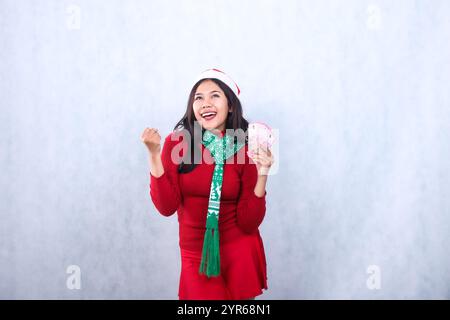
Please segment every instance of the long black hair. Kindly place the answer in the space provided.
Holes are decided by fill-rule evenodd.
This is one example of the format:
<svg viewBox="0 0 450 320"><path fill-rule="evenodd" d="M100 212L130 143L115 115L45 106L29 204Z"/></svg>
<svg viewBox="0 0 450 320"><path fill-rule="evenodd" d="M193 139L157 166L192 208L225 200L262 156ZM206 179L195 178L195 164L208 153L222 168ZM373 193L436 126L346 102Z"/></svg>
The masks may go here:
<svg viewBox="0 0 450 320"><path fill-rule="evenodd" d="M203 81L210 80L217 84L223 91L227 99L229 110L233 110L227 116L225 129L231 129L235 130L242 129L245 134L247 131L249 122L243 117L243 112L241 104L238 98L230 88L220 80L212 78L199 80L193 87L188 98L186 112L179 122L175 125L174 130L181 129L187 130L190 134L190 146L188 154L183 156L189 158L191 162L185 163L184 161L180 163L178 170L179 173L187 173L192 171L197 165L194 161L194 156L195 148L194 141L201 141L201 137L196 137L193 135L201 131L197 130L194 130L195 115L193 109L193 104L196 91L198 87ZM202 128L201 133L203 137L204 129ZM245 139L245 143L247 143L247 133ZM237 137L233 136L236 142Z"/></svg>

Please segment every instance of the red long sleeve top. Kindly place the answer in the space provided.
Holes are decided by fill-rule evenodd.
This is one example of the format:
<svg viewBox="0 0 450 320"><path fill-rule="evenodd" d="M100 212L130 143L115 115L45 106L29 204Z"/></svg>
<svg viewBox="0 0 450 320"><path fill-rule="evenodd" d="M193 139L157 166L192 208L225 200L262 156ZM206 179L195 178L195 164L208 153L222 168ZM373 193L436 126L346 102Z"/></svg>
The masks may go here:
<svg viewBox="0 0 450 320"><path fill-rule="evenodd" d="M202 250L206 221L206 217L212 177L215 164L210 152L200 142L202 153L202 162L196 166L194 170L188 173L178 173L179 162L170 160L173 147L178 146L175 150L181 158L184 152L179 143L185 143L181 135L173 141L171 132L166 138L161 152L161 156L164 172L160 177L154 177L150 172L150 196L157 210L164 216L170 216L176 212L178 213L179 229L179 244L182 249L197 251ZM254 190L258 177L256 165L247 156L248 145L244 146L234 156L234 163L225 163L219 215L219 230L221 243L226 243L244 234L259 233L258 228L264 217L266 209L265 197L266 193L261 197L255 195ZM241 159L245 157L245 163L238 164L236 159ZM240 151L245 154L239 156Z"/></svg>

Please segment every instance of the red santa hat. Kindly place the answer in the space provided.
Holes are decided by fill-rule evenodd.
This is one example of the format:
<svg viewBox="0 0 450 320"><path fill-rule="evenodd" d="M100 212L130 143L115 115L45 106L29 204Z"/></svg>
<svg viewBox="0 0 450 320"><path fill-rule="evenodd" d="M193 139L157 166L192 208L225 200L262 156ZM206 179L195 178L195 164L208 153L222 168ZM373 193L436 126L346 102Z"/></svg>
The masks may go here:
<svg viewBox="0 0 450 320"><path fill-rule="evenodd" d="M212 69L208 69L202 72L197 78L195 82L196 83L201 80L210 78L219 80L226 84L234 93L239 98L240 90L238 86L227 74L220 70L213 68Z"/></svg>

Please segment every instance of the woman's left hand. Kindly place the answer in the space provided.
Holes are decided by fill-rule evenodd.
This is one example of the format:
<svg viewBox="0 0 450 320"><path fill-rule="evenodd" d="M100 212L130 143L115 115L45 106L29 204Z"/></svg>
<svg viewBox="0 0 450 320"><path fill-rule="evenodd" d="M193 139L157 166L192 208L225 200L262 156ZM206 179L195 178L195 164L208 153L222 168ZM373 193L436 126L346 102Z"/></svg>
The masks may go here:
<svg viewBox="0 0 450 320"><path fill-rule="evenodd" d="M250 159L255 163L257 167L258 175L268 175L270 168L274 162L274 158L269 148L263 146L259 146L256 151L256 153L249 152L247 153Z"/></svg>

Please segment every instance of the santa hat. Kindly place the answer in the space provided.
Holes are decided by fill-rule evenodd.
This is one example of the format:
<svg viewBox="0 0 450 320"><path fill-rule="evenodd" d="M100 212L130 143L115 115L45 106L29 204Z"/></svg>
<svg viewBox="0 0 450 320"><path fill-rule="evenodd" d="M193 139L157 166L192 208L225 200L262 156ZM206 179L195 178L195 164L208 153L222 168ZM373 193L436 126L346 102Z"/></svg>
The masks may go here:
<svg viewBox="0 0 450 320"><path fill-rule="evenodd" d="M196 83L201 80L210 78L219 80L226 84L234 93L239 98L240 90L238 86L227 74L220 70L214 68L212 69L208 69L202 72L197 78L195 82Z"/></svg>

